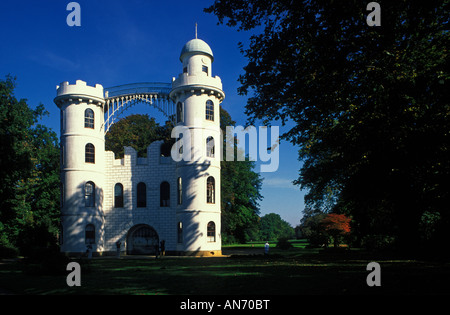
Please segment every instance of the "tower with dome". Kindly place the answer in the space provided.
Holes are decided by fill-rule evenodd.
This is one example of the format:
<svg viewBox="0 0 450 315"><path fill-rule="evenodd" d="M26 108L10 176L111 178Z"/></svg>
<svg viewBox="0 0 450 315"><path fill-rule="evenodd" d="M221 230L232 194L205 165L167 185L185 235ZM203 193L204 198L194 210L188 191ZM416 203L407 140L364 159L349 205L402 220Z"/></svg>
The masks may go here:
<svg viewBox="0 0 450 315"><path fill-rule="evenodd" d="M208 256L221 255L220 166L220 104L225 97L220 77L212 75L213 52L207 43L197 37L186 43L180 53L182 72L168 84L152 83L128 84L106 89L101 85L90 86L78 79L74 84L64 82L57 86L57 95L54 101L60 109L61 117L61 250L70 255L78 255L89 250L95 255L106 255L116 253L118 247L121 252L131 255L136 254L153 255L158 253L160 243L164 241L166 254ZM132 147L125 147L123 159L115 159L114 152L105 151L105 135L121 113L131 106L142 103L147 104L159 110L174 122L176 134L178 146L168 153L161 140L148 145L146 157L140 157Z"/></svg>

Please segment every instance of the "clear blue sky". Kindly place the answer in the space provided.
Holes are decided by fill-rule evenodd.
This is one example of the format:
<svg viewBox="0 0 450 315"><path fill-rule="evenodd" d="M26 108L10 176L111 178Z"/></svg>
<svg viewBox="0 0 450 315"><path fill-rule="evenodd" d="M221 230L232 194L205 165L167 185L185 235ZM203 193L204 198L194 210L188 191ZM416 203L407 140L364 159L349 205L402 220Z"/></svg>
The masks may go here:
<svg viewBox="0 0 450 315"><path fill-rule="evenodd" d="M65 81L73 83L78 79L84 80L90 85L101 84L105 87L138 82L169 82L182 71L179 56L182 47L189 40L195 37L195 23L198 23L198 37L209 44L214 53L213 74L221 77L226 97L222 105L239 125L244 125L246 121L244 110L246 97L237 95L238 78L247 62L239 50L237 42L247 43L250 34L222 25L217 25L217 17L203 12L203 8L209 6L212 1L101 0L77 1L81 7L81 27L70 27L66 24L68 0L26 1L0 1L0 36L2 40L0 52L0 75L3 80L6 74L17 76L16 98L26 98L32 108L42 102L51 115L42 121L59 135L59 110L53 102L56 92L56 86ZM276 212L293 226L297 225L302 215L304 193L291 183L298 175L300 163L297 159L297 149L285 141L280 144L280 165L277 172L261 174L264 179L262 190L261 215ZM134 111L144 111L156 116L155 110L135 106Z"/></svg>

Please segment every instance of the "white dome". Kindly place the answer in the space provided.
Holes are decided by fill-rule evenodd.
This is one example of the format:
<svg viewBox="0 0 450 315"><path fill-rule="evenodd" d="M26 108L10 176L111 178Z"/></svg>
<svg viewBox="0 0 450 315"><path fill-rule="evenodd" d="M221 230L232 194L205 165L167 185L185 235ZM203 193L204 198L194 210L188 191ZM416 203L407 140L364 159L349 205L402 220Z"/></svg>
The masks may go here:
<svg viewBox="0 0 450 315"><path fill-rule="evenodd" d="M184 54L193 53L203 54L208 55L213 61L213 55L212 51L210 47L207 43L202 40L198 39L192 39L185 44L181 52L180 57L180 59L182 62Z"/></svg>

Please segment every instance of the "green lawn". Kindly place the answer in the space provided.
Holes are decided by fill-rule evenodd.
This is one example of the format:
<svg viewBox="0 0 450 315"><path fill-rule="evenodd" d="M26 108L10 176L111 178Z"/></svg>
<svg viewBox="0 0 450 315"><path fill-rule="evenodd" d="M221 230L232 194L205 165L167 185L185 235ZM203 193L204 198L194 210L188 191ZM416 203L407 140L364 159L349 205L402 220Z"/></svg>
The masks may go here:
<svg viewBox="0 0 450 315"><path fill-rule="evenodd" d="M57 275L36 275L27 271L31 269L22 262L3 261L0 265L0 289L21 294L83 294L170 295L179 294L206 295L239 294L251 295L348 294L449 294L450 263L437 263L388 257L376 257L358 250L335 252L325 252L320 249L307 249L304 241L293 242L294 247L285 251L277 249L272 242L269 258L263 255L263 243L257 243L223 247L224 254L236 252L241 254L228 257L197 258L191 257L166 257L160 259L137 257L124 257L117 259L111 257L78 260L82 266L80 287L68 287L65 280L70 271ZM370 260L378 262L381 267L381 287L369 287L366 283L366 277L370 272L365 269Z"/></svg>
<svg viewBox="0 0 450 315"><path fill-rule="evenodd" d="M223 249L240 247L241 248L264 248L266 242L262 241L254 241L244 244L240 244L222 245ZM304 248L308 246L308 242L306 240L302 239L300 240L291 240L290 242L293 246L295 248ZM269 241L269 245L271 249L276 248L277 241Z"/></svg>

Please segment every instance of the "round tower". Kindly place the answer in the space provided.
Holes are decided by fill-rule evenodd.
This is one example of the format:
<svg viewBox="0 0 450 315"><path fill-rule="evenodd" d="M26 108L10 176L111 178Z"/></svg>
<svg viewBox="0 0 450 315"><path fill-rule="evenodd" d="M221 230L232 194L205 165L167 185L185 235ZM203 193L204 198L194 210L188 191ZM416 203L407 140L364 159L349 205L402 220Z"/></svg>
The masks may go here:
<svg viewBox="0 0 450 315"><path fill-rule="evenodd" d="M85 253L88 248L94 252L103 251L104 219L102 206L105 177L104 160L105 145L104 128L104 118L103 107L105 103L102 86L98 84L94 87L86 85L85 81L77 80L74 85L64 82L57 86L57 95L54 101L60 109L61 117L61 181L62 185L61 206L62 239L61 251L68 253Z"/></svg>
<svg viewBox="0 0 450 315"><path fill-rule="evenodd" d="M214 59L212 51L208 44L202 40L195 38L186 43L182 49L180 56L183 71L178 77L173 79L170 97L175 102L177 127L183 130L183 154L185 158L187 149L190 156L177 163L178 203L177 208L178 236L177 251L185 254L206 255L221 255L221 206L220 189L221 183L220 170L221 144L220 119L220 104L225 97L221 80L218 76L212 77L212 63ZM187 138L185 132L190 133Z"/></svg>

